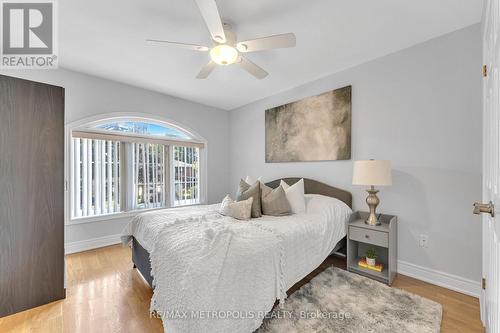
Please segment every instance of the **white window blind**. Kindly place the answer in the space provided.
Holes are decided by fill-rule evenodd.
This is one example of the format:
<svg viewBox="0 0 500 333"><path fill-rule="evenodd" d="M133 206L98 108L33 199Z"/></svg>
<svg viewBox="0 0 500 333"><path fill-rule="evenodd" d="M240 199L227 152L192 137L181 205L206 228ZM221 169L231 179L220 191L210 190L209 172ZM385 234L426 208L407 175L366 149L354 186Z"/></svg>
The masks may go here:
<svg viewBox="0 0 500 333"><path fill-rule="evenodd" d="M69 198L71 219L90 218L100 215L134 211L136 210L198 204L202 201L200 173L200 152L205 153L205 144L194 138L191 134L177 126L136 118L138 119L115 119L110 122L96 124L92 123L72 129L70 151L70 189ZM205 157L203 154L203 166Z"/></svg>
<svg viewBox="0 0 500 333"><path fill-rule="evenodd" d="M195 147L189 147L173 146L174 188L174 200L173 202L174 206L178 206L196 204L200 203L199 154L199 148Z"/></svg>
<svg viewBox="0 0 500 333"><path fill-rule="evenodd" d="M135 201L136 208L151 208L164 207L166 203L165 164L165 152L167 148L163 145L159 144L139 143L133 143L134 159L134 172L135 186L134 186L136 202Z"/></svg>
<svg viewBox="0 0 500 333"><path fill-rule="evenodd" d="M73 174L72 217L83 217L120 212L120 142L112 141L85 139L75 138L72 139L73 151L72 155L73 159Z"/></svg>

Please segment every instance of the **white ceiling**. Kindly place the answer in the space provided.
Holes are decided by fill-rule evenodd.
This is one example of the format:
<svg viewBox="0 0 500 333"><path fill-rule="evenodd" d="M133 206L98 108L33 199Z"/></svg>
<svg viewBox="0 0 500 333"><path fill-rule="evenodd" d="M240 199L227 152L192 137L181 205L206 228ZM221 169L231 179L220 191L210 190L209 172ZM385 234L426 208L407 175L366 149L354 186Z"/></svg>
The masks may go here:
<svg viewBox="0 0 500 333"><path fill-rule="evenodd" d="M233 23L239 40L294 31L297 37L297 47L249 54L247 57L271 73L265 80L258 80L236 66L218 67L207 80L196 80L195 76L209 59L208 54L179 49L149 45L143 41L149 38L210 45L210 36L194 0L59 0L60 66L114 80L123 82L224 109L232 109L316 79L478 22L482 14L482 0L272 0L218 0L218 7L223 19Z"/></svg>

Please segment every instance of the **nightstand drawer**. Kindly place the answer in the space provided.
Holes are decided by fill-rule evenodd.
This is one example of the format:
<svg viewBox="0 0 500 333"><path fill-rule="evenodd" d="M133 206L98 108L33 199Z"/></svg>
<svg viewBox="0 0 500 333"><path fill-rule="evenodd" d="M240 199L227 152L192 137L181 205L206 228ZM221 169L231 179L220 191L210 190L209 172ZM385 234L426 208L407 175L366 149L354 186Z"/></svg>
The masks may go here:
<svg viewBox="0 0 500 333"><path fill-rule="evenodd" d="M349 229L349 239L361 242L379 246L384 247L388 247L389 245L388 237L388 233L356 227L350 226Z"/></svg>

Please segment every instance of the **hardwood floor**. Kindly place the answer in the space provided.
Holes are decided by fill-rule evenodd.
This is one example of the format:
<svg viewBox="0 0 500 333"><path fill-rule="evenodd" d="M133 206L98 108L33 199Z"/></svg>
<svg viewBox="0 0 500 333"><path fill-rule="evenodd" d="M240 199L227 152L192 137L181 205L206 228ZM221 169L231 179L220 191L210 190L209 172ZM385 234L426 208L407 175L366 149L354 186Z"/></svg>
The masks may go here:
<svg viewBox="0 0 500 333"><path fill-rule="evenodd" d="M132 267L130 249L118 245L66 256L66 266L67 288L65 300L52 303L0 319L0 332L73 332L77 333L110 332L163 332L161 320L149 317L149 304L152 294L152 290ZM394 286L436 301L443 305L442 333L484 332L479 316L479 304L477 299L398 274L392 286ZM320 267L308 276L309 280L331 264L345 269L345 262L335 258L328 258Z"/></svg>

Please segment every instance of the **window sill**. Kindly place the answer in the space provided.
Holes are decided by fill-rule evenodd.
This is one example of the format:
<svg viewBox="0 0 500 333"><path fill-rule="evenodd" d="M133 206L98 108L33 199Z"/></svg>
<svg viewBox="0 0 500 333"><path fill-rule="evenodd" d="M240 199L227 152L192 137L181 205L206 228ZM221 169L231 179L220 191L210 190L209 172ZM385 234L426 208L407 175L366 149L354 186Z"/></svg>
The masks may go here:
<svg viewBox="0 0 500 333"><path fill-rule="evenodd" d="M198 203L196 204L183 205L171 207L150 208L146 209L140 209L124 212L105 214L96 216L82 217L72 218L68 221L67 221L65 225L68 226L82 224L94 223L98 222L118 219L131 218L135 217L139 213L147 212L164 209L171 209L202 205L205 203Z"/></svg>

